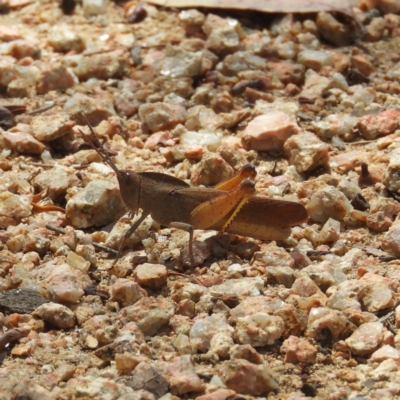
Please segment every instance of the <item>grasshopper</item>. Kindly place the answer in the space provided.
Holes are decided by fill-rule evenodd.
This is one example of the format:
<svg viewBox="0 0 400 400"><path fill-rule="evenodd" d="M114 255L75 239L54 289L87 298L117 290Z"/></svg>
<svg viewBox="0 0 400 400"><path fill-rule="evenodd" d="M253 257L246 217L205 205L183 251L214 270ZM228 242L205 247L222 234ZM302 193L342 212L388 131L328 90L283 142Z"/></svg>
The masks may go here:
<svg viewBox="0 0 400 400"><path fill-rule="evenodd" d="M177 228L189 232L189 255L192 269L194 265L193 246L193 237L194 229L213 230L246 236L262 240L283 240L291 233L290 227L304 222L309 218L304 206L296 202L272 199L255 195L255 186L254 179L256 175L255 167L251 164L247 164L235 175L230 179L211 188L192 187L184 181L164 173L152 172L135 172L131 170L119 170L99 140L92 127L87 120L91 135L90 139L80 131L89 144L114 171L118 180L123 201L134 215L141 209L142 213L140 217L130 228L126 233L119 249L115 262L117 261L122 251L125 240L131 236L149 214L158 223L163 226Z"/></svg>

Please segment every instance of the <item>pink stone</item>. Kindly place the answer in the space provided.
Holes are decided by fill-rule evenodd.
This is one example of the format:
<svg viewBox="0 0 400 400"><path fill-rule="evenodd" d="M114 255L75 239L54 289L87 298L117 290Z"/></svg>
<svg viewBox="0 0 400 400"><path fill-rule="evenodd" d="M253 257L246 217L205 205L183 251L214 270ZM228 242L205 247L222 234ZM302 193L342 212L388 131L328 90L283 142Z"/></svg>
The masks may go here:
<svg viewBox="0 0 400 400"><path fill-rule="evenodd" d="M290 336L287 340L285 340L281 348L281 352L286 354L285 355L284 363L295 363L299 362L304 363L314 363L316 358L317 352L317 348L311 344L309 342L307 339L294 336Z"/></svg>
<svg viewBox="0 0 400 400"><path fill-rule="evenodd" d="M381 346L386 345L388 345L392 347L395 347L395 337L392 332L388 331L384 331L383 338L381 345Z"/></svg>
<svg viewBox="0 0 400 400"><path fill-rule="evenodd" d="M212 186L225 181L229 179L234 175L234 171L232 167L219 155L214 153L206 153L200 162L192 168L191 177L191 184L195 186L204 185L208 186Z"/></svg>
<svg viewBox="0 0 400 400"><path fill-rule="evenodd" d="M45 321L52 325L63 329L72 328L75 324L75 320L74 313L70 309L63 305L55 303L45 303L37 308L32 314L32 315Z"/></svg>
<svg viewBox="0 0 400 400"><path fill-rule="evenodd" d="M335 156L330 159L329 166L336 171L343 173L346 173L351 170L354 170L357 165L362 162L367 162L366 157L364 156L367 154L363 151L353 150L355 151L350 151L345 153L341 153Z"/></svg>
<svg viewBox="0 0 400 400"><path fill-rule="evenodd" d="M121 331L124 331L133 333L136 337L138 342L140 343L144 343L145 341L145 337L142 332L139 328L135 322L128 322L122 329L121 327Z"/></svg>
<svg viewBox="0 0 400 400"><path fill-rule="evenodd" d="M229 388L239 393L257 396L265 394L271 391L276 390L279 386L273 375L271 370L267 366L266 364L257 365L241 359L234 359L236 360L231 360L222 365L218 373L225 385Z"/></svg>
<svg viewBox="0 0 400 400"><path fill-rule="evenodd" d="M183 356L174 358L170 363L167 370L168 381L171 387L171 392L178 395L183 394L190 392L200 392L204 390L204 385L194 369L194 366L190 355L183 355Z"/></svg>
<svg viewBox="0 0 400 400"><path fill-rule="evenodd" d="M321 296L324 297L324 295L320 289L318 287L313 280L308 277L301 277L297 279L296 280L291 289L291 293L297 294L301 296L308 297L315 295Z"/></svg>
<svg viewBox="0 0 400 400"><path fill-rule="evenodd" d="M195 304L192 300L188 299L182 299L177 305L176 310L176 314L187 316L191 318L195 317Z"/></svg>
<svg viewBox="0 0 400 400"><path fill-rule="evenodd" d="M282 150L284 142L290 137L301 132L300 128L297 124L295 117L284 112L276 110L272 110L271 112L259 116L250 121L243 133L242 142L251 149L259 151L276 150Z"/></svg>
<svg viewBox="0 0 400 400"><path fill-rule="evenodd" d="M131 281L127 279L117 279L117 281L112 285L110 293L111 294L110 301L116 301L123 307L131 305L137 302L141 298L147 296L147 292L138 285L138 283Z"/></svg>
<svg viewBox="0 0 400 400"><path fill-rule="evenodd" d="M396 349L389 345L384 345L379 349L374 352L371 356L370 361L373 362L381 362L388 359L392 359L395 361L400 362L400 352Z"/></svg>
<svg viewBox="0 0 400 400"><path fill-rule="evenodd" d="M300 93L300 97L309 100L315 100L322 97L324 91L328 89L329 85L331 84L331 80L324 76L320 75L314 71L309 69L305 75L305 81L302 92Z"/></svg>
<svg viewBox="0 0 400 400"><path fill-rule="evenodd" d="M248 361L254 364L262 364L264 360L262 355L257 352L250 344L242 345L235 344L235 345L231 347L229 351L230 357L231 360L236 359L243 359Z"/></svg>
<svg viewBox="0 0 400 400"><path fill-rule="evenodd" d="M169 132L161 131L153 134L147 139L144 145L144 148L149 149L153 151L161 144L162 145L167 141L169 140L171 136Z"/></svg>
<svg viewBox="0 0 400 400"><path fill-rule="evenodd" d="M299 64L295 64L291 62L268 62L268 66L269 70L273 72L279 79L283 84L291 84L300 85L304 77L304 73L305 69L303 65Z"/></svg>
<svg viewBox="0 0 400 400"><path fill-rule="evenodd" d="M383 238L382 241L382 249L387 252L395 256L396 257L400 257L400 225L398 224L394 224L389 230Z"/></svg>
<svg viewBox="0 0 400 400"><path fill-rule="evenodd" d="M65 90L74 86L75 82L75 77L64 65L60 64L46 64L46 67L42 70L37 89L39 93L44 94L50 91L55 90Z"/></svg>
<svg viewBox="0 0 400 400"><path fill-rule="evenodd" d="M212 393L197 397L196 396L196 400L225 400L230 397L236 394L236 392L232 390L225 389L221 389L216 391Z"/></svg>
<svg viewBox="0 0 400 400"><path fill-rule="evenodd" d="M392 133L396 130L399 125L400 121L400 111L392 109L392 110L383 111L377 115L368 115L361 117L358 121L358 128L365 139L369 140L374 139L379 136L384 136L388 135Z"/></svg>
<svg viewBox="0 0 400 400"><path fill-rule="evenodd" d="M11 149L20 153L40 154L46 149L45 145L28 133L22 132L10 132L4 131L2 134L5 143L7 147Z"/></svg>
<svg viewBox="0 0 400 400"><path fill-rule="evenodd" d="M392 289L396 289L397 285L392 279L370 272L365 273L360 279L360 283L361 282L365 284L375 283L379 282L384 284L392 288Z"/></svg>
<svg viewBox="0 0 400 400"><path fill-rule="evenodd" d="M8 42L19 39L22 39L22 36L14 29L13 28L12 28L4 25L0 26L0 41L3 42Z"/></svg>

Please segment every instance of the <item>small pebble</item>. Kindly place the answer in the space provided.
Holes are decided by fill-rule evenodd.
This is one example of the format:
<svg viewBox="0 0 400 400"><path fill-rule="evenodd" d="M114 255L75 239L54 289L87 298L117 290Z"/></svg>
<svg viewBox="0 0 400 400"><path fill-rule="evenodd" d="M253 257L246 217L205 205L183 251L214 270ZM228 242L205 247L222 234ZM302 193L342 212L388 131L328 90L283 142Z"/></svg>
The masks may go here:
<svg viewBox="0 0 400 400"><path fill-rule="evenodd" d="M61 137L69 132L75 124L75 122L71 120L68 114L64 113L60 113L56 115L46 116L41 115L33 117L30 125L32 130L32 134L37 140L47 142Z"/></svg>
<svg viewBox="0 0 400 400"><path fill-rule="evenodd" d="M345 341L350 350L352 354L360 356L367 356L374 352L382 341L383 337L383 325L379 322L370 322L362 325Z"/></svg>
<svg viewBox="0 0 400 400"><path fill-rule="evenodd" d="M68 200L66 207L66 213L73 226L79 228L83 228L91 226L101 226L112 222L122 214L124 210L124 204L119 190L116 184L102 180L93 180L86 187Z"/></svg>
<svg viewBox="0 0 400 400"><path fill-rule="evenodd" d="M271 391L276 390L279 386L271 370L264 364L259 365L253 364L245 360L235 359L228 362L220 368L218 373L227 388L234 390L239 393L246 394L254 396L258 396L266 394Z"/></svg>
<svg viewBox="0 0 400 400"><path fill-rule="evenodd" d="M70 251L68 253L66 261L70 266L78 269L83 272L87 272L89 270L90 266L90 262L86 261L85 259L74 252Z"/></svg>
<svg viewBox="0 0 400 400"><path fill-rule="evenodd" d="M139 107L139 115L141 120L146 123L150 130L153 132L172 129L178 125L185 122L187 116L185 108L179 105L175 105L162 103L148 103L150 104L145 104Z"/></svg>
<svg viewBox="0 0 400 400"><path fill-rule="evenodd" d="M111 286L110 291L110 301L117 301L122 307L126 307L134 304L141 298L147 296L147 292L138 285L137 283L127 279L122 279L120 278Z"/></svg>
<svg viewBox="0 0 400 400"><path fill-rule="evenodd" d="M5 192L0 193L0 227L6 230L8 226L17 225L23 218L28 217L31 213L32 206L30 204L26 199L16 194L11 193L7 191L3 191Z"/></svg>
<svg viewBox="0 0 400 400"><path fill-rule="evenodd" d="M54 303L47 303L38 307L32 314L33 316L37 317L54 326L58 328L65 329L72 328L75 324L75 320L74 313L68 308L63 305Z"/></svg>
<svg viewBox="0 0 400 400"><path fill-rule="evenodd" d="M249 344L254 347L260 347L273 344L276 340L280 338L284 330L284 323L281 317L273 316L260 312L237 320L235 332L234 334L237 341L241 344Z"/></svg>
<svg viewBox="0 0 400 400"><path fill-rule="evenodd" d="M346 198L344 194L334 187L329 187L327 188L316 191L311 197L306 207L310 217L315 221L323 223L327 222L331 218L340 222L352 209L350 201Z"/></svg>
<svg viewBox="0 0 400 400"><path fill-rule="evenodd" d="M84 0L82 1L83 5L83 9L86 16L90 16L104 14L106 11L107 4L107 0Z"/></svg>
<svg viewBox="0 0 400 400"><path fill-rule="evenodd" d="M196 346L199 350L204 352L209 350L211 341L215 334L222 332L231 333L233 332L233 328L228 324L224 315L222 314L214 314L214 315L197 320L192 326L190 330L190 342Z"/></svg>
<svg viewBox="0 0 400 400"><path fill-rule="evenodd" d="M299 338L295 336L291 336L284 341L281 347L281 352L285 354L284 363L291 363L293 364L301 362L300 363L314 364L317 354L317 348L313 345L305 338Z"/></svg>
<svg viewBox="0 0 400 400"><path fill-rule="evenodd" d="M233 168L220 156L214 153L206 153L203 157L201 161L192 169L191 178L191 184L195 186L205 185L206 186L213 186L222 182L229 180L234 174Z"/></svg>
<svg viewBox="0 0 400 400"><path fill-rule="evenodd" d="M239 23L235 20L229 21L211 13L207 15L202 28L207 36L206 46L211 51L219 55L229 54L238 50L240 42L238 33L240 29Z"/></svg>
<svg viewBox="0 0 400 400"><path fill-rule="evenodd" d="M133 305L123 308L120 313L121 320L125 323L132 321L136 323L140 330L147 336L154 336L158 330L168 323L171 318L174 314L174 303L167 299L161 297L157 298L147 297L142 297Z"/></svg>
<svg viewBox="0 0 400 400"><path fill-rule="evenodd" d="M323 142L315 135L309 132L303 132L305 133L300 133L291 137L285 142L284 147L285 152L289 159L290 164L294 165L299 173L310 171L318 167L325 167L329 162L329 146Z"/></svg>
<svg viewBox="0 0 400 400"><path fill-rule="evenodd" d="M299 52L297 56L298 62L305 66L306 68L310 68L318 72L323 66L328 66L332 65L332 59L331 55L327 53L322 51L310 50L305 50L300 52Z"/></svg>
<svg viewBox="0 0 400 400"><path fill-rule="evenodd" d="M330 218L324 225L319 233L318 238L319 243L329 243L337 241L340 237L340 222Z"/></svg>
<svg viewBox="0 0 400 400"><path fill-rule="evenodd" d="M142 286L155 290L161 289L167 281L167 268L163 265L155 264L151 264L145 263L147 264L142 264L137 266L135 270L135 277L138 283Z"/></svg>
<svg viewBox="0 0 400 400"><path fill-rule="evenodd" d="M66 53L70 51L75 51L79 53L84 50L85 46L83 38L77 33L65 28L59 26L52 31L49 35L48 43L52 46L55 51L59 52Z"/></svg>

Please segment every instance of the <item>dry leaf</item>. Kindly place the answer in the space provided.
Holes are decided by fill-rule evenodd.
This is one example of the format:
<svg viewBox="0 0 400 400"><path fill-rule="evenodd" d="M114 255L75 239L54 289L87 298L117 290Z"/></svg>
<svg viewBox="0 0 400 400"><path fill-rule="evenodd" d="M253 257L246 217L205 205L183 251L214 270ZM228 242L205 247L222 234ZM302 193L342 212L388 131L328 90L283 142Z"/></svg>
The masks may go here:
<svg viewBox="0 0 400 400"><path fill-rule="evenodd" d="M199 7L211 8L232 9L259 11L269 13L304 13L326 11L344 11L350 12L352 8L364 2L361 0L287 0L250 0L246 1L240 0L144 0L149 3L166 7L186 8Z"/></svg>

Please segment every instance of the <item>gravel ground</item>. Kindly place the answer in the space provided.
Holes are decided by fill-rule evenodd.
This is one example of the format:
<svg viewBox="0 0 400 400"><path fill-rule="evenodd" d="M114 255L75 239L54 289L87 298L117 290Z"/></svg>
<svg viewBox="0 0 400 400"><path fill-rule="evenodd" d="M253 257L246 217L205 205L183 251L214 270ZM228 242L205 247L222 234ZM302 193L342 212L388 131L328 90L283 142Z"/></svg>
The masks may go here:
<svg viewBox="0 0 400 400"><path fill-rule="evenodd" d="M191 399L212 400L265 398L272 399L400 399L400 143L400 3L396 0L375 0L375 8L354 9L354 17L338 14L273 15L217 11L166 9L138 2L122 3L88 0L83 3L23 0L5 0L0 3L0 370L0 399L57 399ZM204 185L193 197L215 192L203 188L228 180L249 162L255 166L257 195L276 201L263 214L246 205L223 235L211 230L195 230L193 269L190 262L187 231L161 224L187 208L188 197L174 199L163 188L167 183L179 188ZM129 209L135 210L135 187L117 181L115 172L81 135L90 133L83 112L118 169L169 174L169 179L157 174L146 204L157 204L127 242L121 258L114 262L122 238L132 222ZM240 218L253 221L239 237ZM308 212L307 222L300 216L304 208L281 200L302 204ZM272 241L256 239L269 228ZM273 220L286 221L292 229L275 226Z"/></svg>

